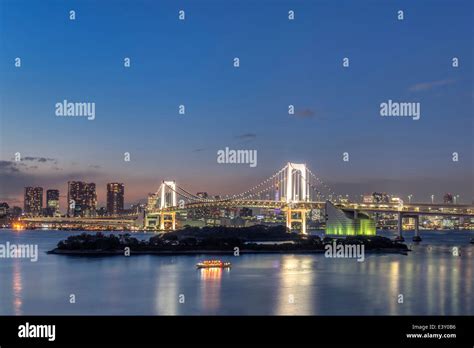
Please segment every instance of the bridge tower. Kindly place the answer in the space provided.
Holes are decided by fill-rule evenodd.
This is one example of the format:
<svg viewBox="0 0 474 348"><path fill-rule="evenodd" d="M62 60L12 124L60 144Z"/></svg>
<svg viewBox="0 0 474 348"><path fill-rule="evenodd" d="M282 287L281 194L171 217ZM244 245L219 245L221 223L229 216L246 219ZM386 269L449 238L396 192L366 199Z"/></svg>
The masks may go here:
<svg viewBox="0 0 474 348"><path fill-rule="evenodd" d="M307 173L306 164L300 164L288 162L286 172L285 184L286 200L287 205L284 209L286 212L286 226L291 231L293 222L299 222L301 225L301 233L306 235L306 215L309 209L303 207L299 207L297 203L309 201L309 184L307 178Z"/></svg>
<svg viewBox="0 0 474 348"><path fill-rule="evenodd" d="M307 180L307 173L306 164L299 164L288 162L287 166L286 181L286 203L301 201L309 201L309 184ZM295 176L295 180L293 180L293 176Z"/></svg>
<svg viewBox="0 0 474 348"><path fill-rule="evenodd" d="M160 184L159 192L161 193L160 202L160 209L166 208L170 206L173 207L177 205L176 185L175 181L163 181L161 185ZM171 194L171 198L169 204L167 200L167 195L165 195L169 192Z"/></svg>
<svg viewBox="0 0 474 348"><path fill-rule="evenodd" d="M162 209L169 207L173 207L177 206L176 185L175 181L163 181L161 185L159 190L161 194L160 201L160 230L165 230L165 222L170 220L171 224L171 230L176 230L176 212L167 212ZM168 191L170 194L170 201L168 204L167 195ZM166 219L170 217L172 219Z"/></svg>
<svg viewBox="0 0 474 348"><path fill-rule="evenodd" d="M176 230L176 212L167 210L166 208L177 207L177 200L176 185L175 181L162 181L162 182L158 190L153 194L149 196L147 211L145 215L144 225L146 229L154 229L165 230L166 228L165 222L171 222L171 230Z"/></svg>

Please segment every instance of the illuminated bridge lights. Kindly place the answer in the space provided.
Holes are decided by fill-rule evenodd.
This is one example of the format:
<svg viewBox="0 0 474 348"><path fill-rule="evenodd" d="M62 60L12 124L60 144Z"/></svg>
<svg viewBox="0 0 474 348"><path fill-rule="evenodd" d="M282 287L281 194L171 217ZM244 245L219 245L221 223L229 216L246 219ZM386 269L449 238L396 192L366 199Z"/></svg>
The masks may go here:
<svg viewBox="0 0 474 348"><path fill-rule="evenodd" d="M157 192L150 196L145 218L145 228L156 229L164 226L159 221L170 217L173 226L173 218L172 213L185 213L194 209L262 208L285 211L286 223L290 229L292 222L298 222L301 226L301 230L304 234L306 226L306 214L313 209L324 209L328 202L335 209L342 210L344 217L340 216L341 221L328 225L328 233L355 235L375 235L375 225L367 214L378 213L388 213L402 215L431 215L467 217L474 217L474 207L471 205L422 203L406 204L400 201L379 203L352 203L348 201L332 203L332 198L337 196L332 189L325 184L303 164L289 162L281 169L265 180L242 193L233 195L217 196L211 199L197 196L177 185L175 181L163 181ZM329 192L329 197L321 192L324 188ZM275 197L274 200L267 197Z"/></svg>

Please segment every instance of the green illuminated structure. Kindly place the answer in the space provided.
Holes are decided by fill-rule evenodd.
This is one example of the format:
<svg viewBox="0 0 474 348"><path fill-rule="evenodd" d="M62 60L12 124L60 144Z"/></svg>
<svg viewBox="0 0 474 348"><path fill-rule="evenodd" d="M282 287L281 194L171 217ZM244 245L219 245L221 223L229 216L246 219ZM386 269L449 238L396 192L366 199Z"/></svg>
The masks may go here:
<svg viewBox="0 0 474 348"><path fill-rule="evenodd" d="M326 213L327 217L326 228L326 235L356 236L357 235L376 235L375 221L366 214L354 211L347 211L340 209L327 200L326 205Z"/></svg>

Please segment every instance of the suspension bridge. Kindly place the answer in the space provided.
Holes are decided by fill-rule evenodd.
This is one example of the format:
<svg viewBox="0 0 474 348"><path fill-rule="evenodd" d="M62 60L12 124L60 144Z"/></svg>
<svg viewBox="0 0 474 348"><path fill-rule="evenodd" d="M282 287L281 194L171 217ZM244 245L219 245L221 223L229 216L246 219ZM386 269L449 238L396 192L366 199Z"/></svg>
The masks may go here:
<svg viewBox="0 0 474 348"><path fill-rule="evenodd" d="M402 237L402 224L403 218L415 218L415 234L419 237L418 224L420 215L454 216L463 217L474 217L474 206L470 205L450 204L434 204L377 203L370 204L356 203L338 201L336 192L304 164L294 163L289 162L282 168L264 180L245 191L238 194L222 196L204 197L192 194L172 180L163 181L156 192L149 196L144 221L144 229L159 230L175 230L177 226L177 214L195 209L212 208L257 208L280 209L285 214L286 227L292 231L296 223L301 233L307 234L307 213L314 209L326 209L329 204L335 208L346 213L351 213L356 218L358 214L373 213L391 213L398 214L398 224L399 236Z"/></svg>

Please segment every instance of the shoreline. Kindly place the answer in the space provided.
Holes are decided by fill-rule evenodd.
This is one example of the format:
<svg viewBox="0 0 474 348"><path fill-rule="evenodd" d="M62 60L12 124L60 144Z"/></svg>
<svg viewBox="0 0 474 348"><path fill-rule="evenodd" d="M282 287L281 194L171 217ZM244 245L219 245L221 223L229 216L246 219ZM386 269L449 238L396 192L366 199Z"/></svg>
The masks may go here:
<svg viewBox="0 0 474 348"><path fill-rule="evenodd" d="M211 255L234 255L234 250L185 250L181 251L165 250L134 251L130 249L130 256L137 255L177 256L206 254ZM124 256L124 250L64 250L56 248L46 252L47 254L73 256ZM243 249L238 252L241 254L320 254L325 253L325 250L259 250ZM409 249L404 250L392 248L385 249L379 249L365 250L365 253L370 254L399 254L408 255Z"/></svg>

